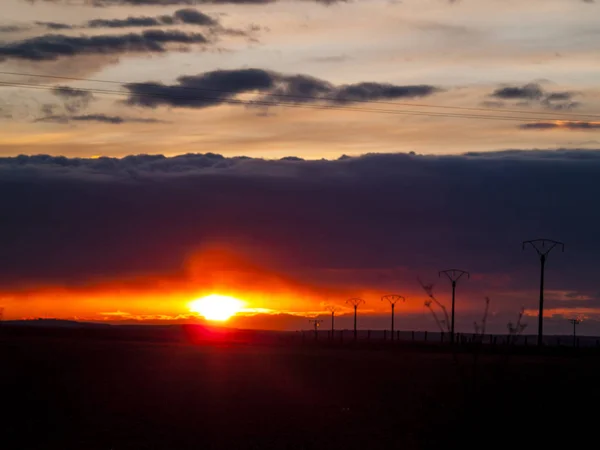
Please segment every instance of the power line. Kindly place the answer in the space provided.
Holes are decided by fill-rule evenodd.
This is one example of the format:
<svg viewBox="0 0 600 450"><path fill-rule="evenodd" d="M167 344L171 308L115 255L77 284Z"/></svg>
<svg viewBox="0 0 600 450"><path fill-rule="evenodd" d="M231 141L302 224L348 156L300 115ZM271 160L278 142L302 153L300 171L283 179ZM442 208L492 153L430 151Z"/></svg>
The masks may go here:
<svg viewBox="0 0 600 450"><path fill-rule="evenodd" d="M447 109L456 110L484 112L496 112L522 114L534 114L557 117L553 120L561 120L565 117L592 118L600 119L600 115L594 114L561 113L561 116L556 116L556 112L532 111L526 111L511 109L468 107L460 107L456 106L398 102L375 100L354 99L351 103L358 103L379 104L395 106L403 106ZM46 75L42 75L16 72L0 71L0 74L18 76L44 78L73 81L79 81L100 83L118 85L122 87L128 84L137 84L110 80L104 80L73 77ZM269 96L287 99L293 99L336 102L340 100L333 97L320 97L305 95L298 95L270 93ZM175 88L185 91L212 92L231 95L237 92L213 88L205 88L186 86L175 86ZM535 120L547 120L551 117L546 117ZM80 91L85 89L78 88ZM441 113L431 113L434 114L443 114Z"/></svg>
<svg viewBox="0 0 600 450"><path fill-rule="evenodd" d="M213 100L221 103L251 106L277 106L299 108L327 110L346 111L387 114L394 115L406 115L471 119L495 120L533 122L549 120L549 117L539 118L525 118L521 117L467 114L453 113L432 112L408 110L398 110L329 105L320 105L296 103L284 103L280 101L252 100L245 100L217 97L204 96L200 97L205 100ZM131 93L120 91L103 89L77 88L78 91L99 94L116 95L130 97L149 97L169 99L178 99L189 100L190 96L181 96L167 95L149 92ZM54 90L57 86L26 83L6 82L0 82L0 86L42 90ZM557 117L551 120L565 120Z"/></svg>

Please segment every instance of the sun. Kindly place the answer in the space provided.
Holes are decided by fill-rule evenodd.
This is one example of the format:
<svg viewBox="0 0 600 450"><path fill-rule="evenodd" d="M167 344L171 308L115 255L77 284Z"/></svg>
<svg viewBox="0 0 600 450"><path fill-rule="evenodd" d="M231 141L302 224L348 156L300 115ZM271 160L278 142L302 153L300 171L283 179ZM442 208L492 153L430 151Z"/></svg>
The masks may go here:
<svg viewBox="0 0 600 450"><path fill-rule="evenodd" d="M191 311L198 313L206 319L212 321L226 321L237 313L241 311L244 306L243 302L235 298L217 294L212 294L193 301L189 305Z"/></svg>

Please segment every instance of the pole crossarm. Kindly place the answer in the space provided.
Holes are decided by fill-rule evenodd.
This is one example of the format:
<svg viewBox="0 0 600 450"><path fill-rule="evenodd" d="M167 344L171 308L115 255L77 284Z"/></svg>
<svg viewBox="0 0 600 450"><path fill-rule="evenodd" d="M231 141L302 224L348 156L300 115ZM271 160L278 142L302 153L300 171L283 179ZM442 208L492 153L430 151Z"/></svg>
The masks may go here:
<svg viewBox="0 0 600 450"><path fill-rule="evenodd" d="M365 301L363 299L359 298L353 298L346 300L346 304L347 303L355 307L356 308L360 305L365 303Z"/></svg>
<svg viewBox="0 0 600 450"><path fill-rule="evenodd" d="M561 247L562 252L564 252L565 245L562 242L544 238L540 238L532 240L523 241L522 246L523 251L527 245L529 245L534 248L540 257L545 257L557 246Z"/></svg>
<svg viewBox="0 0 600 450"><path fill-rule="evenodd" d="M309 323L312 323L316 329L317 328L318 328L323 321L322 319L309 319Z"/></svg>
<svg viewBox="0 0 600 450"><path fill-rule="evenodd" d="M391 305L395 305L396 303L400 301L405 302L406 298L400 295L392 294L388 294L390 295L385 295L381 297L381 301L388 301Z"/></svg>
<svg viewBox="0 0 600 450"><path fill-rule="evenodd" d="M325 309L331 313L331 339L335 338L334 337L333 335L335 327L335 313L341 309L335 305L327 304L326 306L325 304Z"/></svg>
<svg viewBox="0 0 600 450"><path fill-rule="evenodd" d="M467 278L470 279L470 273L467 271L459 269L446 269L448 270L443 270L438 273L439 278L443 274L447 276L451 282L456 283L459 279L465 275L467 275Z"/></svg>

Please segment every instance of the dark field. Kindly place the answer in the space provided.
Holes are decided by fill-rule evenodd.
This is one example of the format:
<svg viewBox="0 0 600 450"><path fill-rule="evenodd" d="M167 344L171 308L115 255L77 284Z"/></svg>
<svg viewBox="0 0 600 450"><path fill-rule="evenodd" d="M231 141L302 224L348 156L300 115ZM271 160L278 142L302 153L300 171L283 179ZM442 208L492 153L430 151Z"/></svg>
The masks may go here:
<svg viewBox="0 0 600 450"><path fill-rule="evenodd" d="M1 333L0 338L2 394L2 449L263 449L494 448L554 448L559 445L597 448L600 361L596 355L584 354L553 356L480 355L476 365L470 353L455 355L444 349L400 347L375 349L327 348L293 345L212 344L195 346L179 342L146 342L60 336L36 336Z"/></svg>

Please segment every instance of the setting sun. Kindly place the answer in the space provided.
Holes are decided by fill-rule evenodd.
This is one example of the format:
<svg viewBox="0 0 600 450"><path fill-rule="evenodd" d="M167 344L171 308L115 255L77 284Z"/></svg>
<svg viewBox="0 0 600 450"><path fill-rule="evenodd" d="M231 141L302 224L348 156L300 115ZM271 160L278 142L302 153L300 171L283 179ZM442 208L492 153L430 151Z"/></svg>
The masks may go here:
<svg viewBox="0 0 600 450"><path fill-rule="evenodd" d="M194 301L190 303L190 310L199 314L208 320L215 321L225 321L237 313L243 308L244 304L243 302L232 297L215 294L212 294Z"/></svg>

